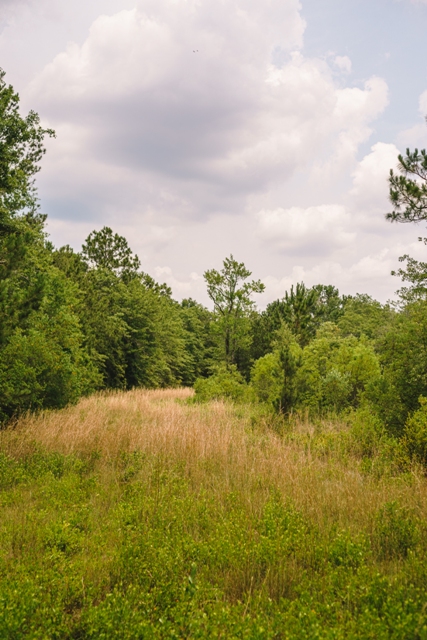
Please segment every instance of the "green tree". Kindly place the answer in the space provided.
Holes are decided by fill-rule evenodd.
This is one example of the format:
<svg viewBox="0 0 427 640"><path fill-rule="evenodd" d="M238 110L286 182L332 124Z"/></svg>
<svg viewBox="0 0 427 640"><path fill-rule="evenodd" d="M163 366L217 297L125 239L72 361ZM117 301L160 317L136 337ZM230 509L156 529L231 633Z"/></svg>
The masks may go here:
<svg viewBox="0 0 427 640"><path fill-rule="evenodd" d="M389 196L394 209L385 216L390 222L411 223L417 223L427 220L427 150L414 150L406 149L406 156L398 155L398 165L399 173L395 173L391 168L389 179ZM407 266L406 270L401 268L396 271L392 271L392 275L397 275L410 284L398 291L403 303L425 298L427 293L427 263L417 261L406 254L399 258L399 262L406 262ZM427 243L427 238L418 237L419 242Z"/></svg>
<svg viewBox="0 0 427 640"><path fill-rule="evenodd" d="M286 324L297 338L301 346L305 346L314 338L316 331L323 322L337 322L344 312L349 296L340 296L338 289L331 285L316 285L309 289L302 283L297 283L296 287L291 287L290 291L285 292L284 297L269 304L264 312L254 318L252 330L253 334L253 356L255 360L272 350L276 334L282 323Z"/></svg>
<svg viewBox="0 0 427 640"><path fill-rule="evenodd" d="M118 234L113 232L110 227L105 226L99 231L94 231L90 233L82 247L82 256L90 268L107 269L122 277L127 278L137 274L141 266L140 261L137 255L133 254L126 239Z"/></svg>
<svg viewBox="0 0 427 640"><path fill-rule="evenodd" d="M357 406L361 400L364 392L372 382L378 380L381 374L379 360L372 346L364 336L357 338L353 336L344 337L337 326L332 323L324 323L318 331L314 340L304 348L301 359L301 365L298 371L295 383L298 395L298 402L300 406L320 411L324 409L340 410L347 406Z"/></svg>
<svg viewBox="0 0 427 640"><path fill-rule="evenodd" d="M183 383L192 384L197 376L202 353L198 353L193 330L197 323L186 322L181 306L172 300L169 289L141 271L136 271L139 261L130 251L126 239L108 231L100 235L90 234L85 246L91 245L91 252L85 249L85 255L75 254L68 246L54 252L54 261L69 278L73 279L80 293L79 313L87 347L102 376L103 386L107 388L119 388L173 386ZM104 239L111 249L104 252Z"/></svg>
<svg viewBox="0 0 427 640"><path fill-rule="evenodd" d="M6 73L0 68L0 216L0 228L3 233L11 231L14 227L12 223L14 217L26 211L34 214L38 207L37 194L34 184L34 176L40 169L39 163L45 151L43 141L46 135L54 136L53 130L40 127L40 119L37 113L31 110L26 117L22 117L19 112L19 96L10 85L6 85L4 78Z"/></svg>
<svg viewBox="0 0 427 640"><path fill-rule="evenodd" d="M78 303L76 289L53 264L51 244L46 243L44 228L44 216L39 213L37 195L34 181L44 152L43 139L54 134L52 130L41 128L38 114L32 111L24 118L19 114L19 96L4 80L4 72L0 71L0 383L0 421L27 409L64 406L97 386L96 370L92 365L83 344L84 340L76 310Z"/></svg>
<svg viewBox="0 0 427 640"><path fill-rule="evenodd" d="M314 289L307 289L303 283L297 283L295 290L292 284L290 291L286 291L283 301L283 313L285 321L302 346L308 343L310 339L315 333L317 304L319 296L318 292Z"/></svg>
<svg viewBox="0 0 427 640"><path fill-rule="evenodd" d="M207 378L214 362L214 354L215 346L210 328L213 316L212 312L207 309L193 299L189 298L182 301L180 307L180 313L184 329L185 348L188 356L188 365L185 370L183 376L182 381L185 386L192 386L197 378Z"/></svg>
<svg viewBox="0 0 427 640"><path fill-rule="evenodd" d="M44 408L60 408L98 387L101 381L96 368L83 345L84 340L79 319L75 311L76 302L74 289L61 273L55 268L45 269L42 294L38 308L31 311L22 322L13 324L0 352L0 421L22 411Z"/></svg>
<svg viewBox="0 0 427 640"><path fill-rule="evenodd" d="M346 302L344 312L338 320L337 324L344 336L348 336L352 335L358 337L363 335L372 340L377 340L386 332L392 321L395 313L389 304L383 305L366 294L357 294L353 297L349 298Z"/></svg>
<svg viewBox="0 0 427 640"><path fill-rule="evenodd" d="M418 409L418 400L421 395L427 397L427 301L420 300L406 305L400 313L396 313L388 330L378 344L378 350L383 370L384 381L380 387L372 389L371 397L374 405L380 410L381 416L391 431L399 435L403 428L407 416Z"/></svg>
<svg viewBox="0 0 427 640"><path fill-rule="evenodd" d="M288 415L296 405L298 397L296 382L296 378L301 362L301 348L288 326L283 325L277 333L274 352L277 354L280 370L280 393L278 398L273 402L276 410Z"/></svg>
<svg viewBox="0 0 427 640"><path fill-rule="evenodd" d="M341 295L340 294L338 289L332 285L325 285L319 284L312 287L310 291L315 291L317 295L315 317L318 328L323 322L330 322L337 323L342 315L344 314L347 302L351 299L351 296Z"/></svg>
<svg viewBox="0 0 427 640"><path fill-rule="evenodd" d="M19 96L10 85L6 85L4 78L6 73L0 68L0 313L0 342L5 339L9 329L40 304L42 297L44 273L38 259L44 251L43 218L38 212L37 194L34 183L34 177L40 169L40 162L45 150L43 144L44 137L54 135L53 130L41 128L39 116L31 110L25 118L19 114ZM29 272L28 265L22 269L28 255L32 267Z"/></svg>
<svg viewBox="0 0 427 640"><path fill-rule="evenodd" d="M257 360L254 364L251 371L251 386L255 393L255 396L258 401L277 408L280 404L282 393L282 374L281 363L277 352L272 352L265 355Z"/></svg>
<svg viewBox="0 0 427 640"><path fill-rule="evenodd" d="M392 270L391 274L398 276L405 282L409 283L409 286L402 287L396 292L399 296L403 304L419 300L425 300L427 297L427 263L422 261L418 261L406 254L398 258L400 262L406 262L406 269L400 268L396 271ZM421 237L419 240L423 240Z"/></svg>
<svg viewBox="0 0 427 640"><path fill-rule="evenodd" d="M283 323L276 333L273 343L273 351L259 358L251 368L251 386L257 399L262 402L272 406L276 410L286 415L290 413L297 403L297 395L296 378L301 362L302 349L287 325Z"/></svg>
<svg viewBox="0 0 427 640"><path fill-rule="evenodd" d="M412 152L407 148L406 156L398 155L398 165L399 173L395 173L392 168L390 171L389 182L390 188L389 192L390 200L393 206L392 212L386 214L386 218L392 222L399 222L403 223L424 221L427 217L427 153L425 149L419 152L417 148Z"/></svg>
<svg viewBox="0 0 427 640"><path fill-rule="evenodd" d="M239 263L231 256L224 260L222 270L218 271L214 269L208 270L204 273L208 294L214 304L215 326L220 338L220 350L222 358L227 366L238 363L238 354L241 349L249 347L251 339L249 317L254 305L251 295L255 293L262 293L265 287L260 280L245 282L252 275L243 263Z"/></svg>

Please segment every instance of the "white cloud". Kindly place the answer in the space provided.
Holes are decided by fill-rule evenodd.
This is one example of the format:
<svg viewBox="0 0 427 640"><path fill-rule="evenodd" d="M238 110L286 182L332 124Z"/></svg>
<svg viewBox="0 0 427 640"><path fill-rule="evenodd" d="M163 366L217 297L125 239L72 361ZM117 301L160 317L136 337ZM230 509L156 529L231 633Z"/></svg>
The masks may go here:
<svg viewBox="0 0 427 640"><path fill-rule="evenodd" d="M387 201L388 193L388 178L390 169L395 169L398 162L397 158L399 151L395 145L378 142L371 147L371 152L364 157L358 164L352 175L353 177L353 187L349 193L358 207L368 209L371 211L375 209L383 209Z"/></svg>
<svg viewBox="0 0 427 640"><path fill-rule="evenodd" d="M283 296L285 290L297 282L303 281L309 286L319 283L332 283L345 293L373 292L384 301L393 295L394 291L399 288L399 280L390 277L390 272L398 266L398 257L407 251L419 259L422 252L414 240L415 230L385 222L384 214L391 208L388 202L388 176L390 168L396 165L398 150L393 144L376 143L371 149L357 164L352 173L352 185L339 201L334 204L271 210L260 210L256 217L258 224L258 236L270 251L287 259L288 268L286 277L268 276L265 280L268 288L267 301Z"/></svg>
<svg viewBox="0 0 427 640"><path fill-rule="evenodd" d="M422 121L410 128L400 132L397 142L402 149L405 149L409 147L426 148L427 146L427 125L426 121L427 113L427 89L419 96L418 107L418 111Z"/></svg>
<svg viewBox="0 0 427 640"><path fill-rule="evenodd" d="M321 205L307 208L294 207L287 209L278 209L270 211L263 210L258 214L259 232L260 237L280 251L299 252L303 249L313 255L325 254L335 247L343 247L354 239L355 234L349 230L349 215L342 205Z"/></svg>
<svg viewBox="0 0 427 640"><path fill-rule="evenodd" d="M427 115L427 90L421 94L421 95L419 99L419 111L422 116L426 117ZM427 0L426 0L426 4L427 2Z"/></svg>
<svg viewBox="0 0 427 640"><path fill-rule="evenodd" d="M381 79L373 78L362 88L336 88L327 63L303 57L295 48L301 46L304 27L296 0L273 0L262 5L235 0L229 3L159 0L155 3L141 2L139 8L97 18L83 45L71 44L51 62L32 83L32 100L58 132L58 140L50 146L49 177L43 180L43 195L52 202L61 194L75 193L76 175L80 176L88 216L123 214L123 208L141 216L154 209L159 217L205 217L218 212L234 213L244 208L247 196L289 179L298 167L307 167L307 160L332 144L338 145L337 158L350 161L370 132L369 124L387 105L387 86ZM288 62L280 69L272 65L272 51L277 46L292 53ZM63 203L56 200L58 216ZM93 184L93 200L89 183Z"/></svg>
<svg viewBox="0 0 427 640"><path fill-rule="evenodd" d="M270 276L264 279L267 288L266 297L262 302L263 306L276 299L284 296L285 291L298 282L303 282L309 287L319 284L334 284L343 293L362 293L376 291L376 295L381 298L384 302L392 296L394 291L399 288L399 280L390 277L391 270L396 267L397 255L386 249L379 252L368 255L346 266L337 261L326 260L307 268L300 265L294 266L287 277L281 278Z"/></svg>
<svg viewBox="0 0 427 640"><path fill-rule="evenodd" d="M205 293L205 284L203 276L195 272L191 272L187 280L176 277L171 267L167 266L158 266L154 268L153 273L154 277L161 283L165 282L169 286L171 287L177 297L181 298L196 297L196 299L203 298Z"/></svg>
<svg viewBox="0 0 427 640"><path fill-rule="evenodd" d="M334 63L342 72L347 73L351 73L352 67L352 63L349 57L347 56L336 56L333 61Z"/></svg>
<svg viewBox="0 0 427 640"><path fill-rule="evenodd" d="M207 301L202 273L209 267L220 268L222 259L231 252L266 282L269 291L259 299L261 304L280 295L294 281L333 283L345 292L368 291L385 299L399 286L388 274L397 264L397 257L408 250L415 231L386 223L388 169L396 164L397 146L371 140L372 149L360 160L360 146L367 143L389 100L386 80L374 76L361 78L355 86L350 80L351 59L327 52L324 59L305 56L303 38L305 25L298 0L94 0L70 4L63 0L31 0L33 9L16 11L16 24L0 39L0 55L19 61L18 40L36 33L45 62L22 97L59 135L49 146L38 181L43 209L49 213L49 225L55 244L70 242L77 248L91 230L108 224L127 237L133 250L140 254L144 269L172 286L175 294ZM54 42L51 11L49 30L43 31L42 5L58 8L55 23L62 35ZM427 98L422 94L419 108L425 109ZM32 68L32 56L27 57L25 68ZM18 15L26 16L25 31Z"/></svg>

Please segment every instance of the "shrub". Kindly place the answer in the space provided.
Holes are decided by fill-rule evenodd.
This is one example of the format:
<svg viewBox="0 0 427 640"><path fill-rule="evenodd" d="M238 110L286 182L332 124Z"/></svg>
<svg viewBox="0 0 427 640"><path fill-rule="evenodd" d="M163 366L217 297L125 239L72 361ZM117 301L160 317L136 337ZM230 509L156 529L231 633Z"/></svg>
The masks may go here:
<svg viewBox="0 0 427 640"><path fill-rule="evenodd" d="M421 396L419 399L420 407L406 422L403 437L403 444L411 458L415 459L418 462L427 467L427 398Z"/></svg>
<svg viewBox="0 0 427 640"><path fill-rule="evenodd" d="M318 331L315 339L305 347L302 356L301 366L297 374L296 384L298 391L298 403L302 406L317 411L340 411L348 407L355 407L359 406L366 389L372 382L380 377L380 367L378 358L369 342L363 337L359 339L352 336L343 338L340 334L339 329L331 323L325 323Z"/></svg>
<svg viewBox="0 0 427 640"><path fill-rule="evenodd" d="M376 454L386 436L384 427L381 421L373 411L370 406L367 405L349 413L348 419L350 424L349 436L352 452L363 458L371 458Z"/></svg>
<svg viewBox="0 0 427 640"><path fill-rule="evenodd" d="M322 378L321 385L323 403L325 407L338 411L342 410L347 405L351 391L350 377L348 373L342 373L335 368L333 368Z"/></svg>
<svg viewBox="0 0 427 640"><path fill-rule="evenodd" d="M251 377L251 383L255 396L259 402L275 405L280 401L281 391L281 383L283 375L281 371L280 363L276 353L269 353L256 361L252 368Z"/></svg>
<svg viewBox="0 0 427 640"><path fill-rule="evenodd" d="M416 522L413 516L407 509L400 507L396 501L387 502L379 511L376 520L373 541L380 559L389 560L395 558L405 558L408 554L409 550L413 549L417 543L419 538L419 530Z"/></svg>
<svg viewBox="0 0 427 640"><path fill-rule="evenodd" d="M223 366L217 368L213 375L207 379L199 378L195 381L194 388L196 396L196 400L201 401L206 401L218 399L229 399L235 401L242 401L248 397L248 387L242 375L240 374L235 365L231 365L227 368Z"/></svg>

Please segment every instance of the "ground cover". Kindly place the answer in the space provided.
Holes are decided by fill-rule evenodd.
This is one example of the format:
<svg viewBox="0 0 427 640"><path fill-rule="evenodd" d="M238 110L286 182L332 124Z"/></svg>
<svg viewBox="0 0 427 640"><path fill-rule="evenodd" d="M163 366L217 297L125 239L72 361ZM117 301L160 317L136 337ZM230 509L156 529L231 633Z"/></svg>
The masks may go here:
<svg viewBox="0 0 427 640"><path fill-rule="evenodd" d="M0 432L0 638L376 638L427 638L427 483L421 468L410 464L396 442L382 435L368 414L344 421L295 418L287 423L253 406L238 406L221 402L194 404L189 389L164 391L135 391L92 396L64 410L22 418L14 427Z"/></svg>

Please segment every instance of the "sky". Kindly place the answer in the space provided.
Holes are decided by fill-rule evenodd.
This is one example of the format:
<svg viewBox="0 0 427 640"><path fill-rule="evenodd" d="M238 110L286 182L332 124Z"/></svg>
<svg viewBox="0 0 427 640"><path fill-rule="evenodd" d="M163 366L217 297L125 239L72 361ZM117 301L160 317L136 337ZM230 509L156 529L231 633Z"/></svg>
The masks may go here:
<svg viewBox="0 0 427 640"><path fill-rule="evenodd" d="M170 285L176 298L192 297L207 304L204 270L221 267L223 259L231 254L267 285L257 302L261 308L283 295L292 284L333 284L344 294L367 293L382 302L392 298L401 281L389 273L399 267L398 257L405 254L425 260L425 246L417 241L425 227L387 223L389 169L397 167L397 156L408 147L427 148L427 0L87 0L0 0L0 65L21 98L22 113L37 110L44 125L56 129L56 138L49 141L37 181L42 211L48 214L47 229L55 246L69 244L78 251L89 233L106 225L127 238L146 272Z"/></svg>

